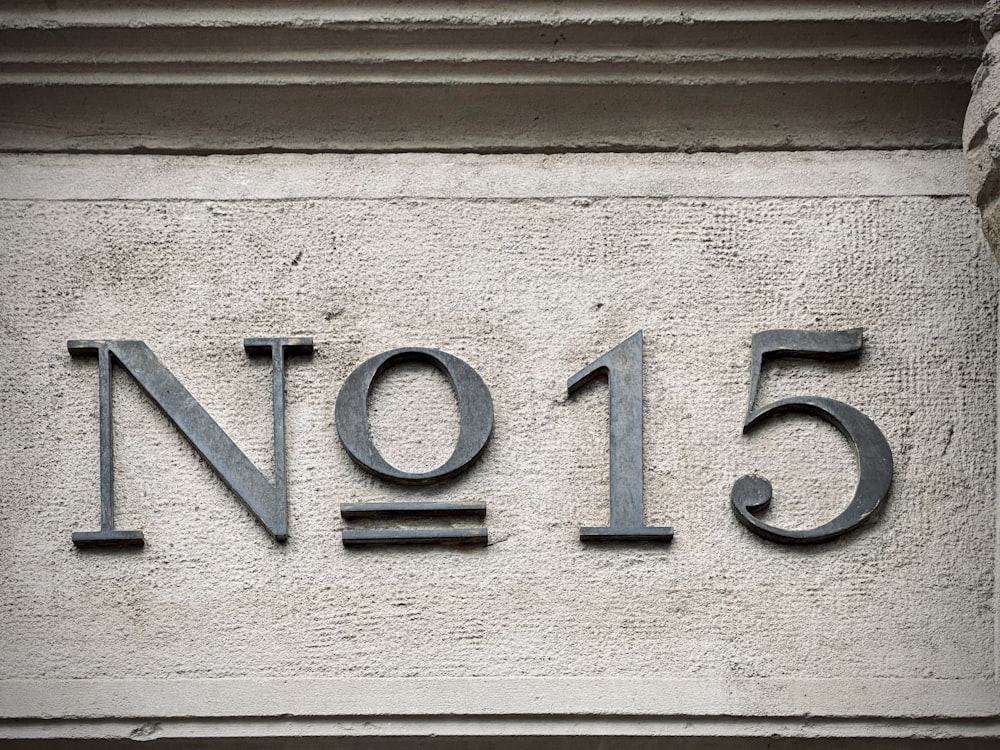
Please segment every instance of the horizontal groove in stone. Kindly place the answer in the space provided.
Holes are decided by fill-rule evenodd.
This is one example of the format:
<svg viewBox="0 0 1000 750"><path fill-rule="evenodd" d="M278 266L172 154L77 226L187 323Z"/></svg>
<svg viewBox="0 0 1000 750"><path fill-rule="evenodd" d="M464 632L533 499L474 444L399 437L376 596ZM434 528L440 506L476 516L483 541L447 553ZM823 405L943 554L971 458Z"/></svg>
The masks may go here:
<svg viewBox="0 0 1000 750"><path fill-rule="evenodd" d="M639 85L626 86L512 85L182 86L0 86L0 146L9 151L53 151L197 153L280 151L395 151L418 150L492 152L678 150L682 151L755 149L934 148L958 146L968 95L968 83L837 83L703 86Z"/></svg>
<svg viewBox="0 0 1000 750"><path fill-rule="evenodd" d="M363 49L383 47L448 48L460 42L466 47L526 47L564 53L568 49L606 48L615 51L649 50L669 54L680 44L698 48L742 49L784 47L808 49L816 46L859 50L895 47L934 49L935 45L945 44L968 50L982 46L972 19L931 21L905 19L868 21L853 19L673 22L565 23L555 27L544 24L381 23L374 21L315 27L283 24L207 26L176 24L157 26L60 26L13 28L4 25L0 15L0 55L46 48L86 51L96 44L113 51L119 48L145 53L158 44L166 51L181 55L199 47L213 52L251 50L265 42L274 45L268 52L314 54L352 48Z"/></svg>
<svg viewBox="0 0 1000 750"><path fill-rule="evenodd" d="M418 22L471 23L481 25L522 22L556 25L566 23L676 22L687 23L709 20L773 21L797 19L868 20L974 20L983 4L974 0L903 2L882 1L859 3L848 0L793 2L758 0L734 3L723 0L658 2L652 0L624 3L620 2L529 0L522 2L399 2L381 1L327 3L304 0L283 3L249 2L236 4L214 0L190 0L154 5L108 0L64 0L55 7L27 0L4 2L4 17L0 25L15 27L117 24L125 26L167 25L264 25L292 23L302 26L368 21L405 23Z"/></svg>
<svg viewBox="0 0 1000 750"><path fill-rule="evenodd" d="M801 83L949 83L965 83L971 74L974 65L949 66L946 61L929 60L896 62L891 60L856 61L849 64L810 60L806 61L702 62L663 64L550 63L541 65L519 62L499 62L470 65L444 62L415 65L408 63L354 64L206 63L176 67L170 64L102 65L88 66L85 70L69 65L22 66L5 64L0 72L0 85L199 85L203 84L248 85L425 84L448 85L473 84L577 84L594 85L661 84L703 86L716 84Z"/></svg>

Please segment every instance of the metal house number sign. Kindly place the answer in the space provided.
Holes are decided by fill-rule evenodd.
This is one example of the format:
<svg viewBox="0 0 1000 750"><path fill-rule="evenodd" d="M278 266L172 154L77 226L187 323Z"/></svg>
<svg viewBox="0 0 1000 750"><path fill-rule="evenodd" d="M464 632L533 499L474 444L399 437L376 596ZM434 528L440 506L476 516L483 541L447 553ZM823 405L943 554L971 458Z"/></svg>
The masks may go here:
<svg viewBox="0 0 1000 750"><path fill-rule="evenodd" d="M359 365L344 381L335 404L335 424L344 449L357 465L382 480L403 485L428 485L457 476L468 469L484 452L493 430L493 402L487 385L471 366L451 354L428 348L402 348L378 354ZM275 476L272 482L252 462L144 342L131 340L70 340L67 347L72 356L97 356L99 391L101 529L73 533L72 541L79 548L143 545L142 531L117 529L114 522L112 387L112 365L123 367L275 539L283 542L288 534L286 485L284 367L286 356L313 352L312 338L248 338L243 343L248 354L271 357ZM731 506L737 518L751 532L776 543L801 544L829 541L859 526L876 511L889 492L893 474L892 452L884 435L871 419L849 404L819 396L798 396L755 406L762 371L767 361L781 357L840 359L859 357L863 347L862 329L839 331L781 330L760 331L752 337L750 391L742 430L747 433L776 414L797 412L817 417L835 426L849 442L856 455L859 479L852 499L838 516L809 530L788 530L763 522L757 515L771 503L771 484L766 478L748 475L736 480L731 492ZM598 377L606 376L609 394L609 525L579 529L581 542L671 542L673 528L645 526L643 487L643 338L640 330L569 378L567 388L570 396ZM371 436L367 407L370 391L381 374L398 364L414 361L429 364L441 371L451 384L459 407L459 435L451 456L437 469L420 473L402 472L380 454ZM436 543L487 544L487 528L345 529L341 537L344 545ZM367 518L449 517L483 519L487 513L485 503L400 502L341 504L341 516L348 521Z"/></svg>

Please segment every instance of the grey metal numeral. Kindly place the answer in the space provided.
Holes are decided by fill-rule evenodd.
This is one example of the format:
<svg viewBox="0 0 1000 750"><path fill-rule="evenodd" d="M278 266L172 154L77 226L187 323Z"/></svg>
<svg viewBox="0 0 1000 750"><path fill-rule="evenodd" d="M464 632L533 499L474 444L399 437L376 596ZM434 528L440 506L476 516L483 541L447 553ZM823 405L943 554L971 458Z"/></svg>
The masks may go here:
<svg viewBox="0 0 1000 750"><path fill-rule="evenodd" d="M587 542L610 541L640 541L671 542L674 530L669 527L648 527L644 521L643 475L643 381L642 376L643 354L643 336L640 330L571 377L566 385L570 396L598 376L606 375L609 387L609 442L610 525L605 527L580 527L580 540Z"/></svg>
<svg viewBox="0 0 1000 750"><path fill-rule="evenodd" d="M893 461L891 449L884 435L871 419L850 405L832 399L815 396L804 396L782 399L754 409L763 365L767 359L782 357L805 357L817 359L842 359L860 356L863 345L861 328L843 331L823 332L800 330L771 330L755 333L752 340L750 391L743 431L749 431L772 415L798 412L816 416L835 426L850 443L857 457L859 477L853 499L844 511L829 522L808 530L787 530L762 522L753 514L763 511L771 502L772 486L766 478L747 475L736 481L731 492L732 509L741 523L756 534L778 543L805 544L831 540L859 526L876 510L889 492L893 474Z"/></svg>

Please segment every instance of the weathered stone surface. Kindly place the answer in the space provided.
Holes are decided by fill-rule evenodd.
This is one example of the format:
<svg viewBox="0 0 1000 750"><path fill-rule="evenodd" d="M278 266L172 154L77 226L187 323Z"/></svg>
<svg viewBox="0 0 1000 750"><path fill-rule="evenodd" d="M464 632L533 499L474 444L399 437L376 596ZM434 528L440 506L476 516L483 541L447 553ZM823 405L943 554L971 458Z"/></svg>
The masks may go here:
<svg viewBox="0 0 1000 750"><path fill-rule="evenodd" d="M106 737L579 734L927 737L996 737L1000 704L995 681L996 271L959 178L961 153L883 154L457 156L451 155L175 157L6 156L0 193L0 320L6 340L0 391L5 417L0 430L0 633L0 737ZM93 362L69 359L65 341L77 337L143 338L266 473L272 470L268 366L242 354L241 338L261 334L313 335L317 354L287 367L290 541L276 545L123 372L114 377L118 526L146 532L141 553L75 551L69 534L98 524L97 373ZM343 378L366 357L404 344L442 348L475 366L493 392L497 429L484 457L468 474L445 486L407 490L372 479L352 464L337 442L332 409ZM768 368L761 400L812 392L854 404L881 425L896 455L897 479L883 511L867 526L831 544L809 548L778 547L746 532L728 509L729 488L746 471L771 477L777 493L770 520L802 528L827 520L848 502L855 478L851 450L833 429L806 417L777 420L750 437L741 435L751 334L769 327L835 328L866 327L866 355L856 364L781 363ZM675 526L672 546L581 546L577 527L607 522L607 395L601 382L567 400L567 377L641 327L645 331L646 522ZM486 548L345 550L338 503L414 499L487 502L491 544ZM449 453L456 409L443 380L428 368L406 367L387 373L371 403L372 430L381 449L403 468L429 467Z"/></svg>
<svg viewBox="0 0 1000 750"><path fill-rule="evenodd" d="M336 676L596 676L986 679L993 673L995 279L968 205L962 198L766 199L695 198L437 199L338 199L8 201L1 204L7 365L3 374L3 593L0 671L5 678ZM255 461L271 466L267 368L244 359L239 340L265 332L314 335L315 359L290 364L288 382L290 541L275 545L125 376L115 377L119 526L144 529L149 544L138 553L84 554L73 549L68 534L97 523L96 370L66 354L67 338L112 337L145 339ZM493 442L478 466L452 485L422 490L389 487L355 468L337 444L331 413L338 386L353 367L372 354L403 344L441 347L473 364L493 390L498 418ZM762 471L776 482L775 521L802 526L826 520L848 501L854 479L851 454L836 432L807 418L778 422L750 438L740 435L751 333L770 327L867 328L867 350L860 366L777 365L761 397L813 392L853 403L880 423L897 455L897 482L881 517L857 533L827 546L793 550L764 542L741 529L728 509L728 487L744 471ZM606 520L606 394L600 385L567 401L565 378L640 327L645 333L647 521L677 529L672 547L592 548L576 541L577 527ZM413 498L488 501L492 544L486 549L347 551L340 545L337 503ZM373 408L376 437L402 465L429 464L445 453L454 431L443 385L417 367L387 377Z"/></svg>

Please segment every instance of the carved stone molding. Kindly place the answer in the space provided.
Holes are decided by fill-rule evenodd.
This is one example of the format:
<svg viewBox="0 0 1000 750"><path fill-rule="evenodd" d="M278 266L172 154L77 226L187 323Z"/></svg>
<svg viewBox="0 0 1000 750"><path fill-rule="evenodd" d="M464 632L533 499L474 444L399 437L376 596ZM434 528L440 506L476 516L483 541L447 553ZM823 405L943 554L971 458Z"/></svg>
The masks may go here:
<svg viewBox="0 0 1000 750"><path fill-rule="evenodd" d="M981 64L975 75L972 88L972 95L965 122L963 142L970 165L970 191L981 212L983 229L985 235L995 250L1000 249L1000 169L997 162L1000 157L1000 133L996 117L1000 110L1000 72L997 68L997 53L1000 48L1000 0L988 0L982 12L980 27L988 43Z"/></svg>
<svg viewBox="0 0 1000 750"><path fill-rule="evenodd" d="M980 3L968 0L827 2L606 2L537 0L517 3L305 2L225 4L207 0L183 0L167 3L68 0L59 3L9 2L0 11L0 148L12 151L105 151L230 152L272 150L462 150L467 151L800 149L956 147L971 77L982 51L975 25Z"/></svg>

